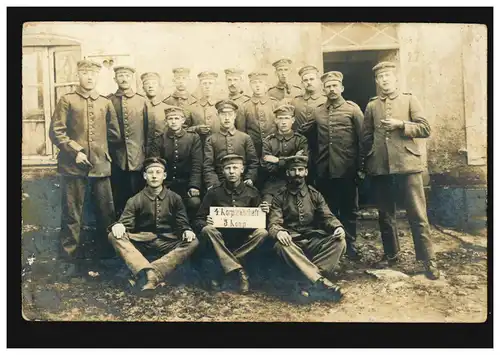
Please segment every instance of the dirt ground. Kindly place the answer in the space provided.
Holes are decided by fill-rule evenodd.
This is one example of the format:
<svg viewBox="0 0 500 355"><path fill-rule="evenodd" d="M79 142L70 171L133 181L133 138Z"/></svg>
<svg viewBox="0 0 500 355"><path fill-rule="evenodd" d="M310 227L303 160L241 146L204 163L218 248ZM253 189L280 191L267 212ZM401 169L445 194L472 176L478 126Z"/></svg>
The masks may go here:
<svg viewBox="0 0 500 355"><path fill-rule="evenodd" d="M376 221L360 221L358 243L364 258L359 263L342 259L336 282L341 285L345 295L340 303L318 301L306 304L296 303L293 297L297 283L287 269L278 266L260 267L251 270L252 293L240 296L234 289L235 283L229 279L224 290L217 293L205 291L195 273L187 264L170 276L154 299L139 298L123 286L127 276L127 270L118 259L101 266L88 265L92 273L86 277L68 279L61 275L57 262L51 259L38 259L30 257L23 261L23 315L28 320L91 321L250 321L273 322L277 321L356 322L484 322L487 316L487 239L485 230L481 235L464 234L456 231L431 228L438 264L443 273L441 279L436 281L427 280L423 274L423 267L415 262L412 239L408 224L400 220L400 240L403 252L402 262L386 275L375 276L369 273L388 269L376 261L382 257L382 248Z"/></svg>

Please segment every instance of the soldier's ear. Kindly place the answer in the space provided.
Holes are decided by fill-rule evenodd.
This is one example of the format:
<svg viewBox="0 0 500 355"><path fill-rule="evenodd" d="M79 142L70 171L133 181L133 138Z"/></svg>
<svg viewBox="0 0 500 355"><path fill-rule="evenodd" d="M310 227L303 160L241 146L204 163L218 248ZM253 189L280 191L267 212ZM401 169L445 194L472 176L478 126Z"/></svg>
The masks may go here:
<svg viewBox="0 0 500 355"><path fill-rule="evenodd" d="M341 91L339 92L343 93L344 91L344 87L342 84L341 89Z"/></svg>
<svg viewBox="0 0 500 355"><path fill-rule="evenodd" d="M290 176L290 173L288 169L286 171L286 176Z"/></svg>
<svg viewBox="0 0 500 355"><path fill-rule="evenodd" d="M143 176L144 180L147 180L147 173L145 172L143 172Z"/></svg>
<svg viewBox="0 0 500 355"><path fill-rule="evenodd" d="M165 171L163 174L163 179L165 180L167 176L167 174Z"/></svg>
<svg viewBox="0 0 500 355"><path fill-rule="evenodd" d="M308 176L308 170L306 167L304 176Z"/></svg>

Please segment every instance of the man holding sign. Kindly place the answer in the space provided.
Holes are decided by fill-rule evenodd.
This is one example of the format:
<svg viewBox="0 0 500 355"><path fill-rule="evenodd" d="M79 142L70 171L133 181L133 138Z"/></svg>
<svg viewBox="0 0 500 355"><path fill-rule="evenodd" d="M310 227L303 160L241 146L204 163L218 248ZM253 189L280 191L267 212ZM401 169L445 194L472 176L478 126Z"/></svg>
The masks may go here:
<svg viewBox="0 0 500 355"><path fill-rule="evenodd" d="M280 256L291 266L296 268L311 282L313 287L307 291L303 290L301 294L307 297L312 290L320 290L327 291L337 302L342 296L340 288L324 277L322 273L331 274L339 262L341 255L345 252L346 246L344 228L337 218L333 215L320 192L304 183L308 172L307 168L308 160L307 156L294 156L287 159L286 173L289 179L287 186L279 190L273 200L269 217L269 236L277 240L274 248Z"/></svg>
<svg viewBox="0 0 500 355"><path fill-rule="evenodd" d="M259 207L265 213L269 212L269 205L261 205L260 193L255 187L245 184L242 180L242 175L244 171L244 157L230 153L221 159L224 177L224 182L220 183L209 190L203 200L194 223L194 227L202 243L206 243L208 248L213 250L225 274L237 271L240 283L240 293L247 293L249 289L249 283L247 274L241 264L241 260L250 252L260 246L269 233L263 228L254 229L248 224L234 224L233 215L238 215L238 209L233 208L245 207L244 211L239 211L247 213L247 207ZM221 213L227 214L226 221L219 226L213 223L218 220ZM214 278L211 282L211 287L215 289L219 288L219 282ZM231 213L226 213L229 207L233 207ZM212 206L212 214L209 214ZM265 220L265 214L261 216Z"/></svg>

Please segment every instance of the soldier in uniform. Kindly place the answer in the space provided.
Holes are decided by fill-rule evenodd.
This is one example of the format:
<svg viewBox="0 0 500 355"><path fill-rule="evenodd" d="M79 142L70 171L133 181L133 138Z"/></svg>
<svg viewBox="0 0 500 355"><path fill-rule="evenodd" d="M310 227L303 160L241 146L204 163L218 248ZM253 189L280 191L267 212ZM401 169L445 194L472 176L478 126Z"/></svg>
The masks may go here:
<svg viewBox="0 0 500 355"><path fill-rule="evenodd" d="M166 128L165 115L165 109L172 106L163 102L163 98L161 94L162 89L160 75L155 72L146 72L140 76L143 86L143 88L149 101L148 114L148 127L149 131L148 136L150 140L147 145L148 149L147 156L157 155L156 151L157 147L154 146L155 138L161 136L164 132Z"/></svg>
<svg viewBox="0 0 500 355"><path fill-rule="evenodd" d="M201 141L198 135L193 132L187 132L183 127L185 120L185 112L181 107L169 106L164 112L167 128L165 132L157 138L156 146L160 157L166 160L167 164L167 171L166 186L183 198L190 220L193 220L201 202L200 198L200 194L202 179L202 167L203 157Z"/></svg>
<svg viewBox="0 0 500 355"><path fill-rule="evenodd" d="M240 131L235 128L236 112L238 107L234 102L227 100L222 100L217 102L216 107L219 116L220 124L220 132L214 133L208 137L204 146L204 155L203 172L205 184L209 189L224 180L224 172L222 162L222 158L229 154L236 154L242 156L245 164L244 181L246 185L253 185L257 178L259 163L259 159L252 141L249 135Z"/></svg>
<svg viewBox="0 0 500 355"><path fill-rule="evenodd" d="M243 103L249 100L250 96L244 93L242 86L242 78L243 70L236 68L225 69L227 87L229 92L228 99L234 102L241 108Z"/></svg>
<svg viewBox="0 0 500 355"><path fill-rule="evenodd" d="M286 103L290 103L291 100L297 96L302 94L303 90L301 87L294 84L289 83L288 79L291 67L292 61L289 59L280 59L272 64L275 68L276 75L278 79L278 83L274 86L269 89L268 95L280 101L286 99Z"/></svg>
<svg viewBox="0 0 500 355"><path fill-rule="evenodd" d="M265 229L257 229L253 230L237 228L218 229L213 226L213 220L210 214L210 207L260 207L265 213L269 213L269 206L260 204L261 200L257 189L244 183L241 178L244 170L245 159L241 156L233 154L229 154L221 159L225 180L209 190L203 200L194 225L195 230L198 234L201 242L207 246L210 254L215 253L225 275L237 270L240 283L240 293L246 293L250 290L248 276L242 265L242 259L256 248L262 244L268 233ZM211 287L217 290L220 286L219 277L212 277Z"/></svg>
<svg viewBox="0 0 500 355"><path fill-rule="evenodd" d="M328 100L323 104L316 108L313 114L313 119L302 126L302 130L307 130L314 126L314 130L317 134L317 145L313 151L316 174L316 186L323 194L331 210L340 220L346 229L347 250L346 255L353 260L361 258L354 244L356 238L356 224L358 205L357 175L361 168L360 152L361 132L363 121L363 114L358 105L351 101L347 101L341 96L344 89L342 84L343 74L337 71L324 73L321 77Z"/></svg>
<svg viewBox="0 0 500 355"><path fill-rule="evenodd" d="M187 109L191 114L191 121L189 125L188 131L195 132L199 134L203 144L207 137L212 133L219 132L219 122L217 118L217 111L215 107L214 88L218 74L213 72L200 72L198 75L202 92L202 97L195 103L187 107Z"/></svg>
<svg viewBox="0 0 500 355"><path fill-rule="evenodd" d="M97 242L102 256L106 256L110 249L105 238L107 226L116 220L109 175L111 175L111 159L108 149L108 142L119 142L121 138L116 112L111 102L105 97L98 94L95 89L101 65L88 60L82 60L77 63L79 84L75 91L62 96L57 105L51 120L49 131L49 136L52 142L60 151L58 155L58 173L61 174L62 209L60 239L62 247L62 257L75 260L83 257L80 238L86 187L90 184L91 192L90 197L95 207L97 223Z"/></svg>
<svg viewBox="0 0 500 355"><path fill-rule="evenodd" d="M169 105L185 108L195 103L197 99L194 95L190 94L187 90L187 86L189 81L190 70L187 68L174 68L172 71L174 76L173 79L176 88L174 92L163 101Z"/></svg>
<svg viewBox="0 0 500 355"><path fill-rule="evenodd" d="M385 255L390 265L398 262L399 245L396 218L396 197L400 192L404 195L408 219L410 224L416 253L416 259L424 262L426 276L430 279L438 279L440 274L434 259L434 255L429 224L427 217L426 202L421 173L423 169L419 148L414 138L428 138L431 130L421 105L415 96L410 93L400 92L397 87L397 80L395 72L396 65L391 62L382 62L373 67L376 82L381 91L381 95L371 99L366 107L363 130L362 149L362 155L367 173L373 177L374 190L377 195L379 214L379 222Z"/></svg>
<svg viewBox="0 0 500 355"><path fill-rule="evenodd" d="M184 206L179 195L163 186L163 182L166 177L165 168L166 163L163 159L155 157L145 159L143 176L146 181L146 187L137 194L128 200L125 208L118 222L110 226L110 232L107 238L133 274L134 278L130 280L131 285L139 288L141 295L148 296L152 295L160 283L169 274L179 265L183 263L195 250L199 243L189 224ZM151 252L158 254L159 258L150 263L144 255Z"/></svg>
<svg viewBox="0 0 500 355"><path fill-rule="evenodd" d="M266 86L267 74L262 72L253 72L248 75L250 82L250 86L253 92L252 97L244 103L242 108L241 113L236 122L236 128L241 131L247 133L251 137L259 157L262 155L262 143L265 137L276 131L275 117L273 111L278 104L277 100L269 96L266 92Z"/></svg>
<svg viewBox="0 0 500 355"><path fill-rule="evenodd" d="M285 167L287 158L291 156L300 155L308 156L309 154L307 139L303 136L293 131L292 126L295 120L294 115L294 106L285 104L278 107L274 110L276 117L275 121L278 131L264 139L261 165L268 171L268 179L264 182L264 186L261 192L264 202L271 203L276 192L286 185L287 181L286 171Z"/></svg>
<svg viewBox="0 0 500 355"><path fill-rule="evenodd" d="M312 116L315 108L324 103L327 99L322 87L319 76L319 72L317 68L311 65L308 65L301 68L298 73L301 79L305 89L305 93L297 96L293 99L291 103L295 108L295 115L296 121L293 128L296 129L300 127L307 122L313 120Z"/></svg>
<svg viewBox="0 0 500 355"><path fill-rule="evenodd" d="M287 185L278 191L272 202L269 217L269 236L276 241L275 249L279 256L285 260L287 264L296 269L310 281L313 289L303 291L302 295L308 297L310 291L319 289L327 291L336 301L342 297L341 289L324 276L332 274L346 248L345 241L345 232L342 225L336 217L332 214L320 192L305 183L307 172L307 156L294 156L287 159L286 169L289 180Z"/></svg>

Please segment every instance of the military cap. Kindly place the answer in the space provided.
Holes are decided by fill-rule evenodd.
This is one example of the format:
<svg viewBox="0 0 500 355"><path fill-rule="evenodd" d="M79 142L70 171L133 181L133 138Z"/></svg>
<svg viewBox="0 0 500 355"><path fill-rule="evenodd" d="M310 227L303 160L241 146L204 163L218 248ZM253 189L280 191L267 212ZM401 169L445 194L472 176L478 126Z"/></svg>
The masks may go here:
<svg viewBox="0 0 500 355"><path fill-rule="evenodd" d="M343 78L343 74L341 72L337 71L331 71L326 73L325 73L321 76L321 80L324 84L325 83L328 81L337 81L342 82Z"/></svg>
<svg viewBox="0 0 500 355"><path fill-rule="evenodd" d="M186 76L189 76L190 72L190 69L181 67L177 68L174 68L172 71L175 77L176 76L182 75Z"/></svg>
<svg viewBox="0 0 500 355"><path fill-rule="evenodd" d="M268 76L268 74L264 72L253 72L248 74L248 77L250 81L255 80L266 80Z"/></svg>
<svg viewBox="0 0 500 355"><path fill-rule="evenodd" d="M100 70L102 66L98 63L88 60L81 60L77 62L77 68L80 72L80 70L101 71Z"/></svg>
<svg viewBox="0 0 500 355"><path fill-rule="evenodd" d="M318 73L319 71L316 67L311 65L307 65L299 69L298 74L301 77L305 75L305 74L314 73Z"/></svg>
<svg viewBox="0 0 500 355"><path fill-rule="evenodd" d="M166 161L163 159L159 157L149 157L151 158L146 158L144 161L144 171L151 167L162 167L164 170L166 167Z"/></svg>
<svg viewBox="0 0 500 355"><path fill-rule="evenodd" d="M273 110L273 112L277 117L280 116L294 116L295 107L292 105L288 104L284 104L277 107Z"/></svg>
<svg viewBox="0 0 500 355"><path fill-rule="evenodd" d="M119 71L130 71L131 73L135 73L135 69L130 66L123 65L119 66L116 66L113 68L116 74Z"/></svg>
<svg viewBox="0 0 500 355"><path fill-rule="evenodd" d="M374 66L372 69L372 70L376 76L378 73L390 70L394 70L396 67L395 63L384 61L386 62L381 62Z"/></svg>
<svg viewBox="0 0 500 355"><path fill-rule="evenodd" d="M183 109L179 107L175 106L170 106L164 109L165 116L166 118L170 116L179 116L185 117L185 114Z"/></svg>
<svg viewBox="0 0 500 355"><path fill-rule="evenodd" d="M239 163L244 164L244 159L242 156L235 154L229 154L223 157L222 156L221 162L222 166L225 166L229 164Z"/></svg>
<svg viewBox="0 0 500 355"><path fill-rule="evenodd" d="M241 75L243 74L243 70L238 68L227 68L229 69L225 69L224 71L226 75Z"/></svg>
<svg viewBox="0 0 500 355"><path fill-rule="evenodd" d="M288 169L292 167L297 166L307 167L308 165L308 157L305 155L294 155L296 156L291 156L287 158L286 159L286 168Z"/></svg>
<svg viewBox="0 0 500 355"><path fill-rule="evenodd" d="M224 99L226 100L221 100L216 103L215 106L215 107L219 113L220 112L224 109L230 109L236 111L238 108L237 104L230 100Z"/></svg>
<svg viewBox="0 0 500 355"><path fill-rule="evenodd" d="M140 78L142 82L144 82L151 79L160 81L160 76L158 73L154 72L145 72L147 73L143 73Z"/></svg>
<svg viewBox="0 0 500 355"><path fill-rule="evenodd" d="M218 76L218 74L214 72L203 71L205 72L201 72L197 75L200 80L207 79L213 79L215 80Z"/></svg>
<svg viewBox="0 0 500 355"><path fill-rule="evenodd" d="M285 58L278 60L271 64L276 68L283 66L290 66L292 64L292 60Z"/></svg>

